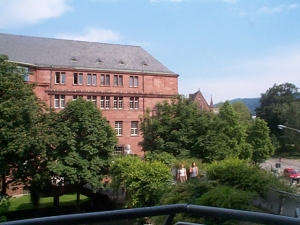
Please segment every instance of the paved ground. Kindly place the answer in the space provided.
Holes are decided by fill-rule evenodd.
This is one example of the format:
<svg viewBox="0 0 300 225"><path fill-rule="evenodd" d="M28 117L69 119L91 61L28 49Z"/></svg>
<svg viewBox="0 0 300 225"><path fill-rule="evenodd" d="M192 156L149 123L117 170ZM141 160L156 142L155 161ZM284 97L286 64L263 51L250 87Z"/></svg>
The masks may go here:
<svg viewBox="0 0 300 225"><path fill-rule="evenodd" d="M274 169L278 169L282 171L285 168L289 167L293 168L298 171L300 171L300 160L297 160L284 158L278 159L280 158L272 158L268 160L267 160L263 163L260 165L264 168L268 170ZM280 168L276 168L276 164L280 164Z"/></svg>

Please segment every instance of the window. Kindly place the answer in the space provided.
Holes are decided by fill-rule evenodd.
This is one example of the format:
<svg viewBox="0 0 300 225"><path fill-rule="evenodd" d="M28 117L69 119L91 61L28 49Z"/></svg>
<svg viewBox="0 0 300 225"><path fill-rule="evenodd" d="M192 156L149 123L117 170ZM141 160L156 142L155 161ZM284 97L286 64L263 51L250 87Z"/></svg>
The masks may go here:
<svg viewBox="0 0 300 225"><path fill-rule="evenodd" d="M138 76L130 76L130 80L129 85L131 87L138 87Z"/></svg>
<svg viewBox="0 0 300 225"><path fill-rule="evenodd" d="M131 135L138 135L138 121L132 121L131 124Z"/></svg>
<svg viewBox="0 0 300 225"><path fill-rule="evenodd" d="M78 99L79 98L83 98L83 96L79 95L80 96L76 95L73 95L73 99L72 100L74 101Z"/></svg>
<svg viewBox="0 0 300 225"><path fill-rule="evenodd" d="M114 86L123 86L123 75L114 75Z"/></svg>
<svg viewBox="0 0 300 225"><path fill-rule="evenodd" d="M54 103L54 107L57 108L64 108L65 106L65 95L55 95Z"/></svg>
<svg viewBox="0 0 300 225"><path fill-rule="evenodd" d="M73 84L76 85L82 85L83 83L83 74L81 73L74 73L73 76Z"/></svg>
<svg viewBox="0 0 300 225"><path fill-rule="evenodd" d="M123 97L114 97L114 109L122 109L123 107Z"/></svg>
<svg viewBox="0 0 300 225"><path fill-rule="evenodd" d="M115 149L114 154L117 155L122 155L123 153L123 148L125 147L121 146L115 146L114 149Z"/></svg>
<svg viewBox="0 0 300 225"><path fill-rule="evenodd" d="M115 124L115 131L117 136L121 136L122 134L122 121L116 121Z"/></svg>
<svg viewBox="0 0 300 225"><path fill-rule="evenodd" d="M109 109L110 107L110 97L108 96L101 96L100 101L100 108L103 109Z"/></svg>
<svg viewBox="0 0 300 225"><path fill-rule="evenodd" d="M96 85L97 83L96 79L97 81L97 75L95 74L87 74L87 85Z"/></svg>
<svg viewBox="0 0 300 225"><path fill-rule="evenodd" d="M130 97L129 108L132 109L138 109L139 107L139 98L137 97Z"/></svg>
<svg viewBox="0 0 300 225"><path fill-rule="evenodd" d="M55 75L55 84L65 84L65 80L66 76L65 78L65 72L56 72Z"/></svg>
<svg viewBox="0 0 300 225"><path fill-rule="evenodd" d="M92 101L96 107L97 103L96 105L97 100L97 96L87 96L87 101Z"/></svg>
<svg viewBox="0 0 300 225"><path fill-rule="evenodd" d="M110 75L106 74L101 74L100 85L105 86L109 86L110 84Z"/></svg>
<svg viewBox="0 0 300 225"><path fill-rule="evenodd" d="M23 70L21 71L25 73L23 75L24 81L29 81L29 68L28 67L16 66L21 70Z"/></svg>

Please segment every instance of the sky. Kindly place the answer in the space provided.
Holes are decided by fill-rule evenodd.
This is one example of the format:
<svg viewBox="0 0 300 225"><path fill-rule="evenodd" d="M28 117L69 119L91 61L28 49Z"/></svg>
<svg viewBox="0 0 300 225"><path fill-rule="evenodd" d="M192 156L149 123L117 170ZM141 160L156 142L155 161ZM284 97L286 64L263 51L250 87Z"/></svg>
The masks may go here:
<svg viewBox="0 0 300 225"><path fill-rule="evenodd" d="M300 2L295 0L132 0L0 0L0 33L42 37L55 38L140 46L173 72L179 75L179 93L186 95L194 93L200 90L208 103L212 100L216 103L237 98L250 98L259 97L275 84L291 83L300 88Z"/></svg>

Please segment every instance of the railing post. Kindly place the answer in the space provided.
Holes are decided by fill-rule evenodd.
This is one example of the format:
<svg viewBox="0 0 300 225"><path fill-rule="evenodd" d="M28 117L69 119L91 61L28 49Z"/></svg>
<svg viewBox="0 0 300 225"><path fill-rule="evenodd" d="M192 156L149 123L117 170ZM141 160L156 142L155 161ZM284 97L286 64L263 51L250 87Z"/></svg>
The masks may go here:
<svg viewBox="0 0 300 225"><path fill-rule="evenodd" d="M295 211L295 218L299 218L300 220L300 208L296 208Z"/></svg>
<svg viewBox="0 0 300 225"><path fill-rule="evenodd" d="M175 217L175 214L171 214L167 215L167 216L163 224L164 225L171 225L174 217Z"/></svg>

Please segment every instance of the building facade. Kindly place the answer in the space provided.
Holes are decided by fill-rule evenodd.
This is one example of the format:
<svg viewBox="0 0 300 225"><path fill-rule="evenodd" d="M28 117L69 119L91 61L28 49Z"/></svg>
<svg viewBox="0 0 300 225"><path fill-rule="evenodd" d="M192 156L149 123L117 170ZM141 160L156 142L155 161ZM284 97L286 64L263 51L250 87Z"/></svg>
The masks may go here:
<svg viewBox="0 0 300 225"><path fill-rule="evenodd" d="M115 154L129 153L143 155L142 149L138 144L142 139L142 135L139 131L139 119L148 107L151 111L157 102L169 99L178 94L178 75L172 72L139 46L121 45L79 41L24 36L5 34L0 34L0 54L8 54L9 60L26 68L32 74L26 79L37 84L35 89L36 95L50 107L58 111L63 109L69 101L73 101L80 97L92 102L101 110L103 115L115 130L118 138L118 143Z"/></svg>
<svg viewBox="0 0 300 225"><path fill-rule="evenodd" d="M197 104L199 110L205 110L212 111L213 109L213 104L212 98L211 96L211 100L209 105L203 96L200 90L199 90L193 94L189 94L189 99L190 99Z"/></svg>

